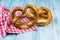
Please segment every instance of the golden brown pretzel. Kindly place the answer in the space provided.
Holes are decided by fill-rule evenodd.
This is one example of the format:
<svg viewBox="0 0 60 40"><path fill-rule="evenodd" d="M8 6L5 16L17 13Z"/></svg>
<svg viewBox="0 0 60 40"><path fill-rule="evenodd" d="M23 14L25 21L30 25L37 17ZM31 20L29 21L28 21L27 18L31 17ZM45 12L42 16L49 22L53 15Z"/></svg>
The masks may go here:
<svg viewBox="0 0 60 40"><path fill-rule="evenodd" d="M40 7L39 10L38 14L37 23L39 25L46 25L50 23L52 19L52 15L49 9L44 7Z"/></svg>
<svg viewBox="0 0 60 40"><path fill-rule="evenodd" d="M24 9L24 11L22 8L18 7L14 8L12 12L11 11L12 17L12 22L14 25L15 26L18 28L23 28L21 29L32 27L36 22L37 15L36 17L37 13L37 8L35 6L28 4L30 5L27 5ZM16 21L20 19L23 18L26 17L31 21L27 22L17 22L19 21ZM20 11L22 11L22 16L16 17L15 16L15 12L19 10ZM29 7L30 9L30 13L26 13L26 11Z"/></svg>

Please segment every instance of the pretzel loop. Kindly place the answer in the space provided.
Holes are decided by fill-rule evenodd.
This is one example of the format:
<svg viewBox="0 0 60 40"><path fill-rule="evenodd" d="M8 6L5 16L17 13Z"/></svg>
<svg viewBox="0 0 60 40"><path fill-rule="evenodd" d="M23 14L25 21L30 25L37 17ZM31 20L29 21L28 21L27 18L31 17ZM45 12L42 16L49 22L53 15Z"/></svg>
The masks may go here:
<svg viewBox="0 0 60 40"><path fill-rule="evenodd" d="M16 17L15 12L18 11L22 11L23 13L23 9L20 7L16 7L11 11L12 21L13 25L18 28L19 28L19 26L23 23L18 22L18 21L21 16Z"/></svg>

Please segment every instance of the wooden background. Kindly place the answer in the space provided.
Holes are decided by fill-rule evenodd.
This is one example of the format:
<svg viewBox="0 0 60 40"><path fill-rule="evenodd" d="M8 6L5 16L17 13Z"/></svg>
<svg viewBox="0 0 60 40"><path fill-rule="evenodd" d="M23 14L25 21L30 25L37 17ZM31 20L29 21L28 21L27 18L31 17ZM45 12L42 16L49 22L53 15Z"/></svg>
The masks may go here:
<svg viewBox="0 0 60 40"><path fill-rule="evenodd" d="M23 7L27 4L32 4L38 7L38 8L42 6L44 6L50 9L52 13L53 18L51 23L48 25L44 27L39 27L38 30L24 33L22 34L12 34L8 35L5 37L1 37L0 40L60 40L60 17L59 19L60 15L60 0L0 0L0 3L3 3L4 5L4 7L11 9L17 6L19 6Z"/></svg>

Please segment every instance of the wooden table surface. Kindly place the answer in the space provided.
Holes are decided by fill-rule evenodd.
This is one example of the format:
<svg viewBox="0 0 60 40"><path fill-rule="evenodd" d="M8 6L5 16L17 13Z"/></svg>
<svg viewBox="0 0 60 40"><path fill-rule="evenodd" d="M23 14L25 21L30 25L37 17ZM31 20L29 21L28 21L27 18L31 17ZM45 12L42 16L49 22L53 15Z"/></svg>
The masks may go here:
<svg viewBox="0 0 60 40"><path fill-rule="evenodd" d="M52 13L52 18L53 16L52 21L49 25L42 27L37 26L39 27L38 30L24 33L22 34L12 34L8 35L5 37L1 37L0 40L60 40L60 28L59 30L60 26L60 17L59 19L60 15L60 0L0 0L0 3L3 3L4 7L7 8L11 9L17 6L19 6L23 7L27 4L32 4L38 7L38 8L42 6L44 6L50 9Z"/></svg>

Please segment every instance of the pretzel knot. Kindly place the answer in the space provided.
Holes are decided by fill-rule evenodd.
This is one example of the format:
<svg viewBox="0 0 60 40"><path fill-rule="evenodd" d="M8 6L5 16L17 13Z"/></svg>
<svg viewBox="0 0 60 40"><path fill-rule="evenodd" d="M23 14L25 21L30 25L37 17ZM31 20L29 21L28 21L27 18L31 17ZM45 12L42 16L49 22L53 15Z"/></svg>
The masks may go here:
<svg viewBox="0 0 60 40"><path fill-rule="evenodd" d="M31 27L35 24L40 25L46 25L50 23L52 19L52 15L49 9L44 7L40 7L39 9L36 7L30 4L28 6L27 4L24 8L18 7L16 7L11 11L12 23L15 27L24 29L27 28ZM23 18L28 18L30 20L27 22L21 22L17 20L22 19ZM16 18L15 12L17 11L21 11L22 13L22 15L17 17Z"/></svg>

